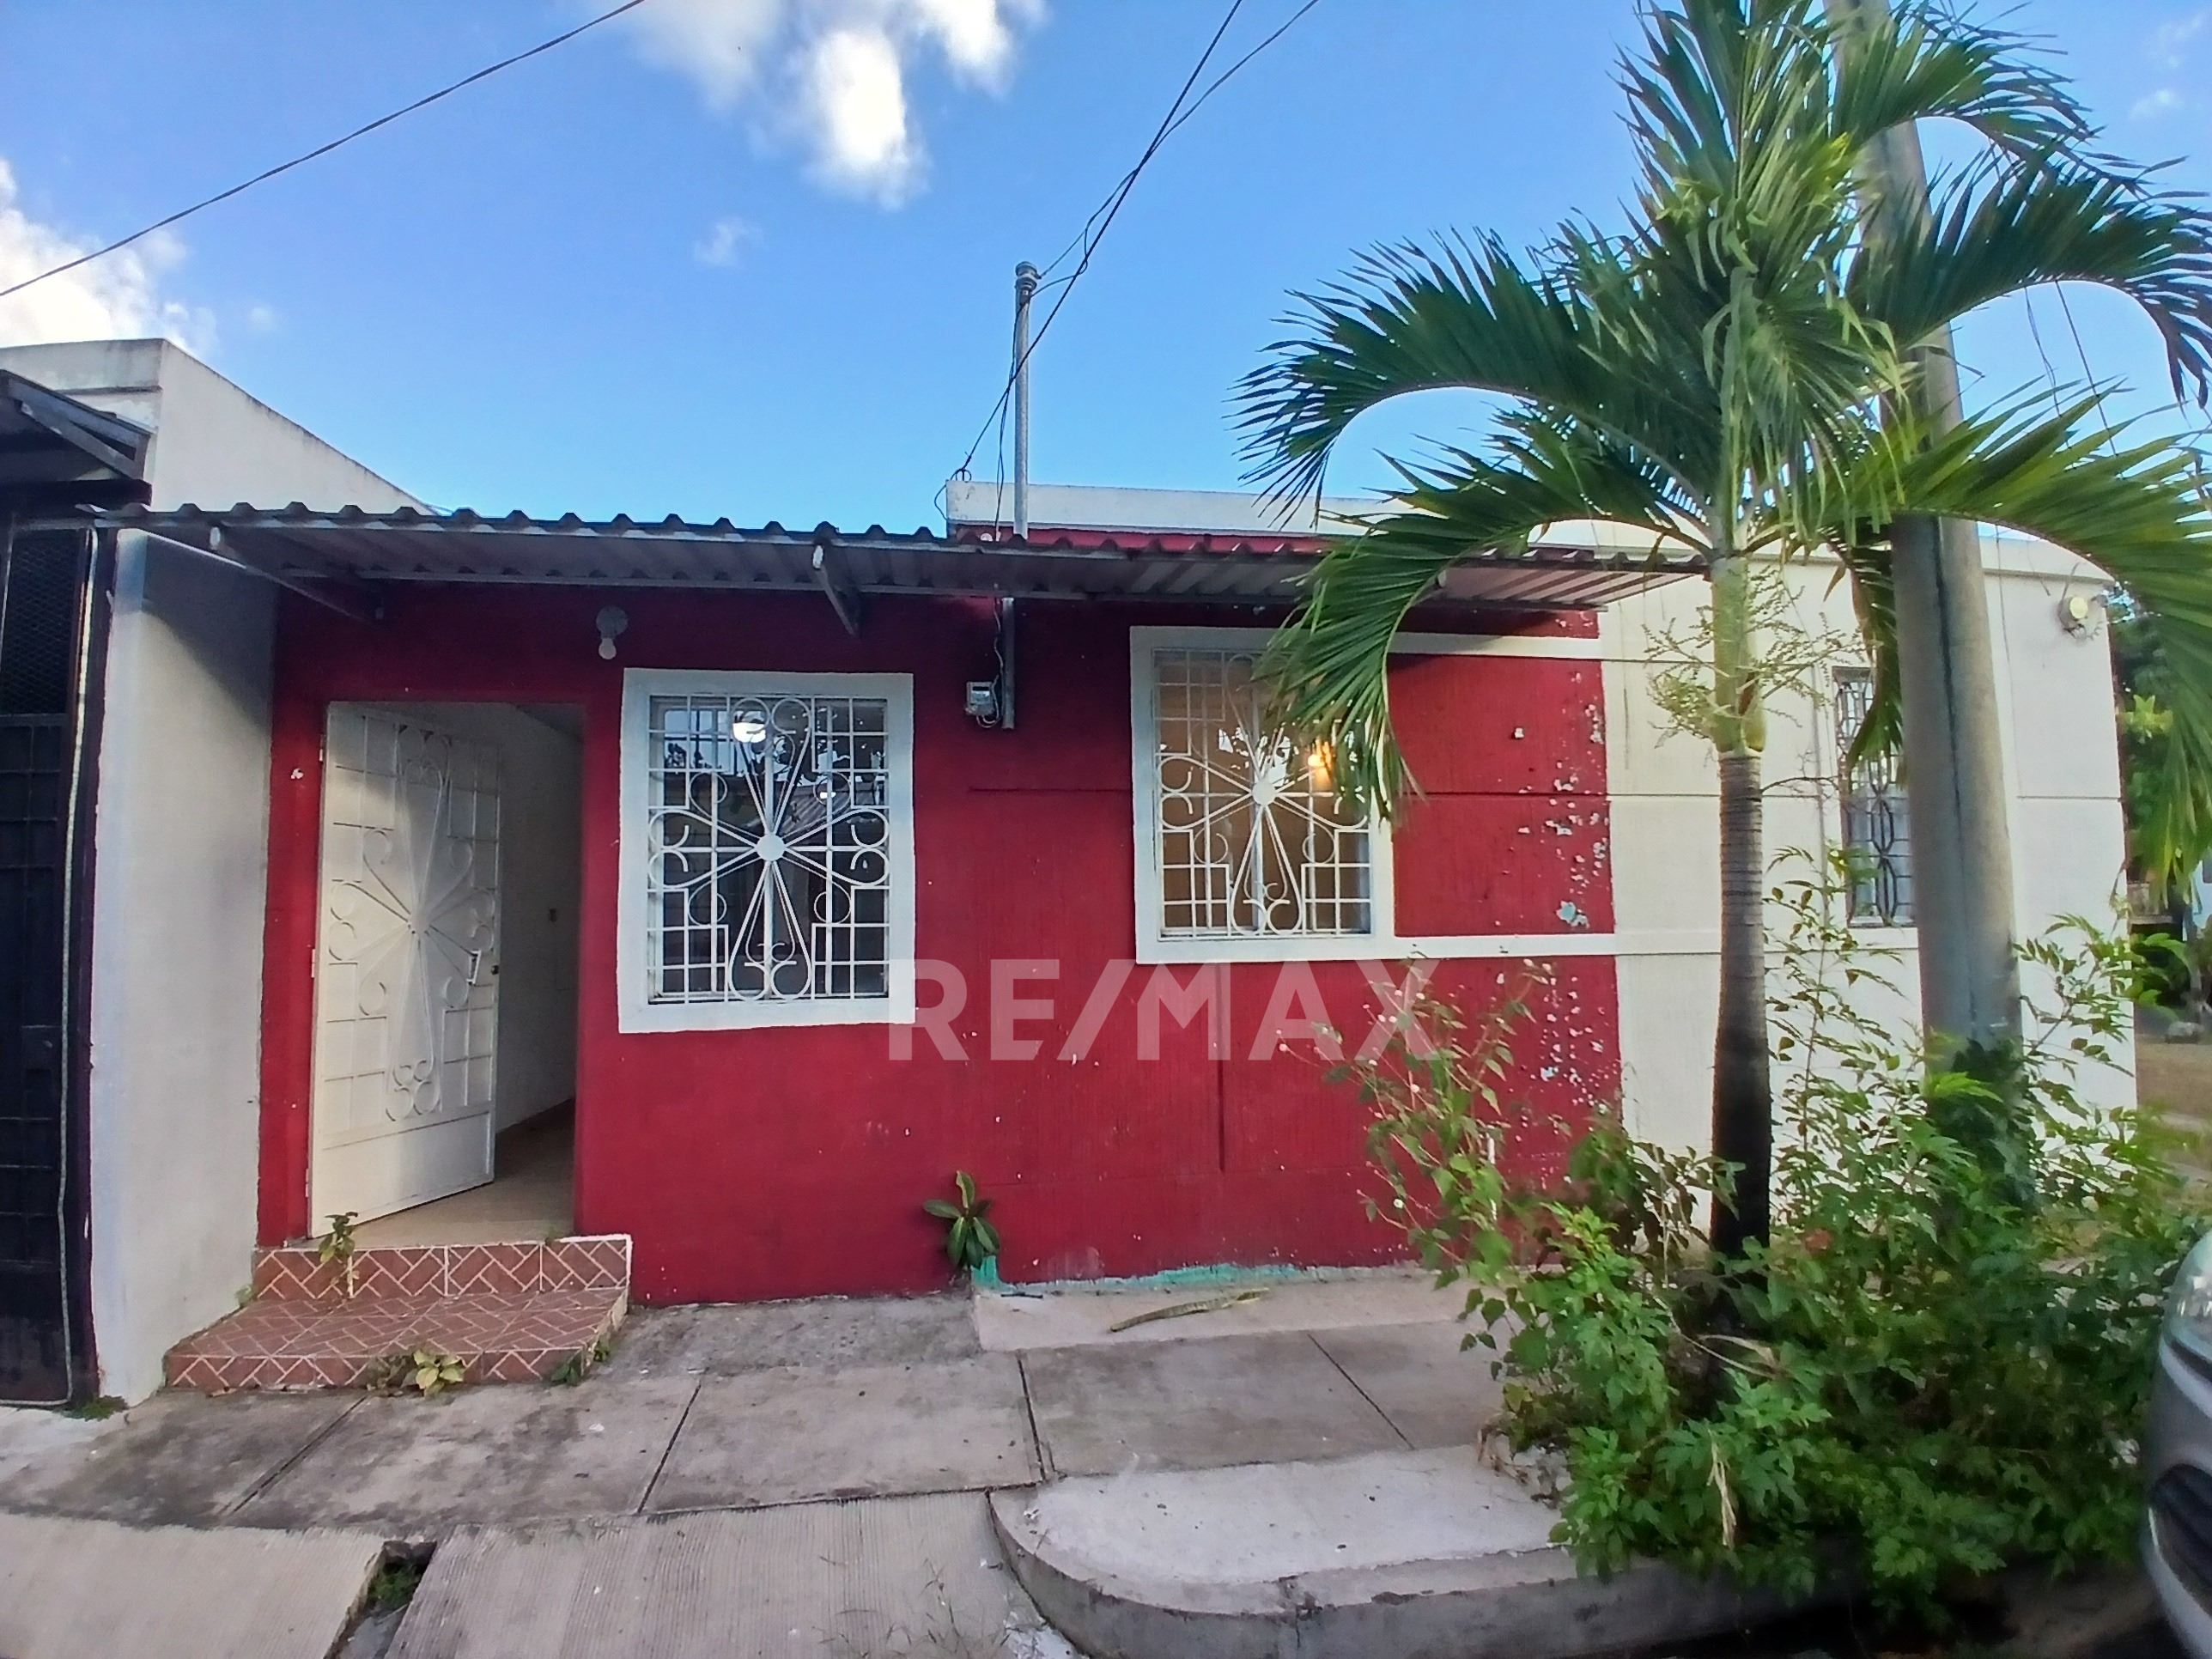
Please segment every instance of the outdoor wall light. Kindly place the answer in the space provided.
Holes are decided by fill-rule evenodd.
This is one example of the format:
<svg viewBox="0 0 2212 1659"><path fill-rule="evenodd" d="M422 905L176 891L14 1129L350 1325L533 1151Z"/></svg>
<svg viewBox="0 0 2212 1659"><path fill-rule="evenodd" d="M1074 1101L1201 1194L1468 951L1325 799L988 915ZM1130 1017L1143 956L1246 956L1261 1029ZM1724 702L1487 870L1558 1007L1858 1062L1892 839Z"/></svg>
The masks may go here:
<svg viewBox="0 0 2212 1659"><path fill-rule="evenodd" d="M2096 622L2096 612L2106 605L2105 596L2101 593L2069 592L2059 600L2057 609L2061 625L2068 633L2078 636L2086 636L2094 631Z"/></svg>
<svg viewBox="0 0 2212 1659"><path fill-rule="evenodd" d="M628 628L629 621L626 611L617 606L607 606L598 611L595 623L599 636L598 654L602 659L613 660L617 654L616 639Z"/></svg>

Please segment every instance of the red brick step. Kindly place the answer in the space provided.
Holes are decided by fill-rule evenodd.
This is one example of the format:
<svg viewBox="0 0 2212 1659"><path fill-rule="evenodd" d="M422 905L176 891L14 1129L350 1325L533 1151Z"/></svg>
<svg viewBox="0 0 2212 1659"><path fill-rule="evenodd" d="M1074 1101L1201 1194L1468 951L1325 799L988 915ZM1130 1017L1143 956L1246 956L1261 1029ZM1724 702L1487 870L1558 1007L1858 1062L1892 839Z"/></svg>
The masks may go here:
<svg viewBox="0 0 2212 1659"><path fill-rule="evenodd" d="M359 1387L370 1381L388 1357L425 1350L460 1360L468 1382L523 1381L547 1377L611 1335L626 1312L630 1243L627 1236L602 1236L529 1243L360 1249L350 1259L350 1285L343 1265L320 1261L313 1247L286 1247L258 1253L252 1301L178 1345L166 1357L169 1385L210 1391Z"/></svg>

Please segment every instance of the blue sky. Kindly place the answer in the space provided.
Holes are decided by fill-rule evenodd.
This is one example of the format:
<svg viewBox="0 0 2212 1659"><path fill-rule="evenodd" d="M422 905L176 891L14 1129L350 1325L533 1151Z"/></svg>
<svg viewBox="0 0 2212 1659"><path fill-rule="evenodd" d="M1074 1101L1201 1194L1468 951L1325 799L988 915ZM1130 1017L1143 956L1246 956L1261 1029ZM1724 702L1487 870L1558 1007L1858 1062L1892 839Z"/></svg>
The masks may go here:
<svg viewBox="0 0 2212 1659"><path fill-rule="evenodd" d="M422 496L447 507L908 526L935 520L934 494L985 418L1006 371L1012 263L1051 260L1136 155L1221 15L1214 0L649 0L639 12L196 219L141 255L0 305L0 343L94 331L177 331L237 382ZM1607 216L1628 179L1612 62L1634 24L1631 0L1325 0L1172 138L1140 183L1036 361L1035 476L1056 482L1233 488L1241 471L1225 411L1229 388L1270 338L1287 289L1322 281L1371 242L1463 226L1533 240L1568 212ZM123 232L576 21L596 7L554 0L19 0L1 8L0 280ZM2179 181L2212 186L2212 8L2187 0L2024 0L2006 15L2057 48L2123 154L2179 159ZM2138 387L2144 410L2166 398L2154 336L2122 307L2088 294L2071 304L2091 364ZM2044 374L2018 306L1969 330L1961 353L1984 392L2022 387ZM1456 434L1463 411L1445 398L1370 417L1361 447ZM1247 0L1223 52L1233 56L1290 14L1297 0ZM2047 300L2036 315L2060 374L2081 373L2065 317ZM1334 482L1373 485L1382 469L1358 454Z"/></svg>

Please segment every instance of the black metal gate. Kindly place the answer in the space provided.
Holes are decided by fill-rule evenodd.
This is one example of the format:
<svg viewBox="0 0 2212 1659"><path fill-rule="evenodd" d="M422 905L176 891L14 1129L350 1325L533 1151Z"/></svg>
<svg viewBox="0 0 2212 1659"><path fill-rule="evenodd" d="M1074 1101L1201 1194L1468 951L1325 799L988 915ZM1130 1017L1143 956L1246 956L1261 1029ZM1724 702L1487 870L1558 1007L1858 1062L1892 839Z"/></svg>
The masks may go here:
<svg viewBox="0 0 2212 1659"><path fill-rule="evenodd" d="M77 848L74 714L88 634L86 613L92 538L81 532L27 533L0 541L0 1401L58 1401L69 1398L87 1347L75 1255L83 1239L72 1137L74 872Z"/></svg>

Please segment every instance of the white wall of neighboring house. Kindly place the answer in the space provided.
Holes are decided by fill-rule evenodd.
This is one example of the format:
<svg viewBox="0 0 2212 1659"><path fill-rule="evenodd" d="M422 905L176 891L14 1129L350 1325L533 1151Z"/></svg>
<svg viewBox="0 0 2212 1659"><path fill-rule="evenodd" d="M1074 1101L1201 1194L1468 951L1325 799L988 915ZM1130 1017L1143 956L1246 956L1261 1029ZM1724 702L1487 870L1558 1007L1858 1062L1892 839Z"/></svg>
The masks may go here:
<svg viewBox="0 0 2212 1659"><path fill-rule="evenodd" d="M1619 603L1604 616L1625 1111L1632 1127L1648 1136L1688 1147L1709 1144L1711 1046L1717 994L1717 773L1709 745L1670 735L1652 694L1651 640L1669 629L1686 634L1707 598L1702 583L1680 582ZM2084 632L2069 631L2060 617L2068 594L2096 595L2108 584L2095 569L2057 549L2009 538L1984 543L2007 772L2011 781L2016 935L2033 938L2067 915L2116 926L2114 907L2124 890L2124 841L2108 641L2101 604ZM1771 711L1765 830L1769 855L1798 848L1823 858L1842 836L1834 709L1784 697ZM1800 563L1781 572L1803 627L1851 632L1849 601L1827 563ZM1917 1008L1917 942L1910 928L1868 928L1863 937L1899 954L1888 969L1901 994L1895 1002L1866 989L1862 1005L1909 1022ZM2083 1078L2090 1099L2112 1105L2133 1101L2132 1052L2121 1066Z"/></svg>
<svg viewBox="0 0 2212 1659"><path fill-rule="evenodd" d="M93 1319L103 1392L134 1401L160 1386L162 1353L178 1339L228 1311L249 1274L256 1215L263 926L265 896L271 646L276 591L266 584L132 534L120 538L106 667L95 830L90 1110ZM148 473L155 506L289 503L388 509L420 503L165 341L142 340L0 349L0 367L155 429Z"/></svg>

